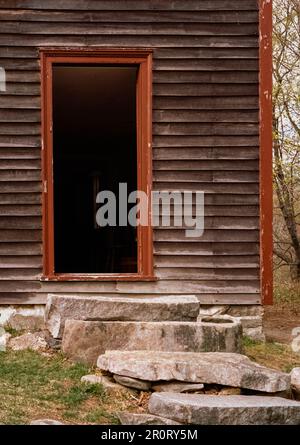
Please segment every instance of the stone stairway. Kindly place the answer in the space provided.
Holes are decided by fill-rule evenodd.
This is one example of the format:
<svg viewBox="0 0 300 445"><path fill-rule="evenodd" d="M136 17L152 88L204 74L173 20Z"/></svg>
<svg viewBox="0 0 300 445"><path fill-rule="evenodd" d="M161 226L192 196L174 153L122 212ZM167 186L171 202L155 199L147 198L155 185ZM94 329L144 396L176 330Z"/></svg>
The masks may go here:
<svg viewBox="0 0 300 445"><path fill-rule="evenodd" d="M200 310L200 304L197 298L189 295L175 296L143 297L117 296L94 296L88 295L84 297L73 295L70 296L62 295L49 294L45 310L46 326L49 331L54 338L61 338L64 330L64 324L67 319L94 321L149 321L153 322L158 321L196 321Z"/></svg>
<svg viewBox="0 0 300 445"><path fill-rule="evenodd" d="M98 366L98 375L84 376L83 381L100 383L112 394L126 390L151 391L148 413L139 414L125 413L120 414L121 423L130 424L300 424L300 403L292 400L290 375L258 365L242 354L242 327L240 322L231 316L199 317L200 304L195 296L134 297L130 296L72 296L50 295L46 307L46 325L53 339L62 339L62 349L67 356L76 361L81 361Z"/></svg>
<svg viewBox="0 0 300 445"><path fill-rule="evenodd" d="M242 354L213 352L209 353L140 351L108 351L98 358L97 365L100 371L110 375L113 380L131 388L146 387L151 393L148 408L149 414L120 413L120 419L122 424L162 424L166 425L177 424L219 425L278 425L283 424L300 425L300 402L291 400L290 375L258 365Z"/></svg>
<svg viewBox="0 0 300 445"><path fill-rule="evenodd" d="M183 352L188 351L197 352L208 351L241 352L242 346L242 325L232 317L225 316L213 317L204 317L199 321L198 319L200 304L197 298L192 296L131 297L91 296L87 297L50 295L46 307L46 326L53 338L62 338L62 348L64 353L72 359L90 364L96 364L98 356L108 350L114 349L121 350L146 350Z"/></svg>

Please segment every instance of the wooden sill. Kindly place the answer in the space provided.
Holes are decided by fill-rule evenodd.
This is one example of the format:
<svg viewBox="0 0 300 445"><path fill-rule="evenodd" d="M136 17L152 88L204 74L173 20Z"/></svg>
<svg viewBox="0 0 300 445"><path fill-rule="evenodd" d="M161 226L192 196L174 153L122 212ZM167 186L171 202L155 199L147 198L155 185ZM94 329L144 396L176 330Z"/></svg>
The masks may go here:
<svg viewBox="0 0 300 445"><path fill-rule="evenodd" d="M132 274L130 273L118 274L71 274L65 273L67 274L56 274L44 275L41 277L41 281L87 281L85 282L92 281L124 281L122 282L131 281L157 281L157 278L154 276L148 276L140 274Z"/></svg>

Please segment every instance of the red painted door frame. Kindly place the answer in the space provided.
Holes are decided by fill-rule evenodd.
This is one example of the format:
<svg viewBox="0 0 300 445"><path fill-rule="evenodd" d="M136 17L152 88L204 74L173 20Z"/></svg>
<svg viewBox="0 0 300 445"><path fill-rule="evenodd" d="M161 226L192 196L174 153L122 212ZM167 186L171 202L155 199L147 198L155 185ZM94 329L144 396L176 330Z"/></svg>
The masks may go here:
<svg viewBox="0 0 300 445"><path fill-rule="evenodd" d="M147 49L128 49L62 48L48 48L40 50L41 60L42 117L42 160L43 196L42 204L43 208L43 279L50 280L107 280L111 281L120 280L126 281L135 280L153 280L153 251L151 217L152 164L151 147L152 109L152 51ZM147 193L149 205L148 218L148 226L137 226L138 242L138 269L137 273L107 274L81 274L55 273L54 256L54 207L53 184L53 145L52 122L52 66L54 64L73 64L126 65L130 64L138 66L137 91L137 104L136 108L137 120L137 189Z"/></svg>

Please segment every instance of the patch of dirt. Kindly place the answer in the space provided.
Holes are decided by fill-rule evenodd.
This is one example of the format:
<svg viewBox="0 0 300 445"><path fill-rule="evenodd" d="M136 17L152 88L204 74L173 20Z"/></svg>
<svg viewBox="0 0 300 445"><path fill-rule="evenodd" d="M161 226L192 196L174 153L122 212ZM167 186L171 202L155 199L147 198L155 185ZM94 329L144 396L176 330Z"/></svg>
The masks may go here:
<svg viewBox="0 0 300 445"><path fill-rule="evenodd" d="M278 306L265 306L264 311L264 330L266 337L267 341L274 341L280 343L287 344L291 344L293 338L292 333L293 329L297 327L300 329L300 305L299 308L294 307L291 309L285 306Z"/></svg>

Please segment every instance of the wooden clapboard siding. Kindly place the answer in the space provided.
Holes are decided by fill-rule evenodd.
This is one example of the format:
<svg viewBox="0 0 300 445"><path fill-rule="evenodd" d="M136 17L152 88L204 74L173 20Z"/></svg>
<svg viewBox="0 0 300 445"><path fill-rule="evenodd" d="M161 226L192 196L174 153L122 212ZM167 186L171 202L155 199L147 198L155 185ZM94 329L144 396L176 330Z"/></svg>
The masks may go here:
<svg viewBox="0 0 300 445"><path fill-rule="evenodd" d="M112 0L0 0L0 65L6 69L7 90L0 93L0 303L12 304L44 303L48 292L93 294L102 293L119 294L197 294L204 303L256 304L260 302L259 245L259 73L258 6L256 0L128 0L124 1ZM87 47L153 47L153 190L205 190L206 213L204 234L200 239L186 238L184 229L157 227L154 231L154 259L156 282L45 282L40 279L42 270L41 241L41 112L39 47Z"/></svg>

